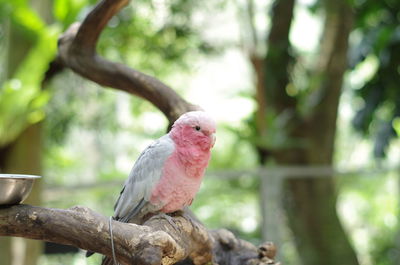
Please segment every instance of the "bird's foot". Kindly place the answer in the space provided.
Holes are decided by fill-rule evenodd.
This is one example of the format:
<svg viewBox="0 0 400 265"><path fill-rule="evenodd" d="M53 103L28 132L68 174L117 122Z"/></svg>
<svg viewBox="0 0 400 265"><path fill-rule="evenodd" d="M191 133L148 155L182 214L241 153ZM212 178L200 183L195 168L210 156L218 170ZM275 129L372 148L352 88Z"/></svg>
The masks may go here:
<svg viewBox="0 0 400 265"><path fill-rule="evenodd" d="M204 229L203 225L202 224L193 214L194 213L188 212L191 211L187 209L185 210L179 211L179 214L184 218L190 222L193 228L194 229L199 230Z"/></svg>
<svg viewBox="0 0 400 265"><path fill-rule="evenodd" d="M178 232L180 232L180 228L177 225L174 219L174 218L169 215L165 213L160 213L161 216L168 221L169 224Z"/></svg>

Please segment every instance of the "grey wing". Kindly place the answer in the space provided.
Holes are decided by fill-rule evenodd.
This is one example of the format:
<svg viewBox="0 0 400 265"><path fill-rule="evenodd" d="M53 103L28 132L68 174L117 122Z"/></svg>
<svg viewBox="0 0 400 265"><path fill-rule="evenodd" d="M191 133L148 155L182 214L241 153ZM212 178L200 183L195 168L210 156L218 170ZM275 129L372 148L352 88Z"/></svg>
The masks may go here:
<svg viewBox="0 0 400 265"><path fill-rule="evenodd" d="M123 222L128 222L133 217L139 213L149 200L151 195L151 192L161 176L165 161L172 153L175 147L173 142L169 135L167 134L157 140L143 151L135 163L114 207L115 212L114 214L114 218Z"/></svg>

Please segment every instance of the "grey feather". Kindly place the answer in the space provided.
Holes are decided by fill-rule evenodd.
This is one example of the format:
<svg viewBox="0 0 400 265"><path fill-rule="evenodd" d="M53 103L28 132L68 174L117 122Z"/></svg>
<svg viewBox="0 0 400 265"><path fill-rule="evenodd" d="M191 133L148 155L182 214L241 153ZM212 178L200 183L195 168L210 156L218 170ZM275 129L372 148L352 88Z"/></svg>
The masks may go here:
<svg viewBox="0 0 400 265"><path fill-rule="evenodd" d="M151 195L153 189L161 177L163 168L166 160L173 153L175 146L173 141L168 134L160 138L144 150L136 161L126 181L118 199L115 204L114 209L114 219L123 222L131 222L135 223L139 222L142 216L148 213L157 211L161 209L163 205L153 205L149 202ZM113 259L104 256L103 258L102 265L113 265ZM93 252L88 251L86 257L92 256Z"/></svg>
<svg viewBox="0 0 400 265"><path fill-rule="evenodd" d="M118 221L123 222L128 222L134 218L134 217L138 215L141 210L142 210L146 203L147 202L143 199L142 199L135 208L130 211L128 215L125 216L118 219Z"/></svg>
<svg viewBox="0 0 400 265"><path fill-rule="evenodd" d="M143 151L135 163L114 207L115 212L114 215L115 219L124 222L128 222L145 209L150 208L157 210L154 206L150 207L149 202L151 195L153 189L161 177L163 168L166 160L173 152L175 148L173 140L167 134L157 140Z"/></svg>

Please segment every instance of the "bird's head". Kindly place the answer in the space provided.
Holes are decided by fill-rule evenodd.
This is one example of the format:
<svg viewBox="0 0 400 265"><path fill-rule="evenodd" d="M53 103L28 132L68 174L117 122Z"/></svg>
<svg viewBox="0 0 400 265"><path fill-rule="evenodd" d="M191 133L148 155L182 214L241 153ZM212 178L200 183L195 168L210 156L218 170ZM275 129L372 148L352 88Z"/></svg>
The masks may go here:
<svg viewBox="0 0 400 265"><path fill-rule="evenodd" d="M174 123L171 130L170 135L174 140L176 144L184 146L196 145L197 146L204 150L210 150L214 146L216 137L215 136L216 128L216 124L214 120L210 115L203 111L192 111L184 114L177 119Z"/></svg>

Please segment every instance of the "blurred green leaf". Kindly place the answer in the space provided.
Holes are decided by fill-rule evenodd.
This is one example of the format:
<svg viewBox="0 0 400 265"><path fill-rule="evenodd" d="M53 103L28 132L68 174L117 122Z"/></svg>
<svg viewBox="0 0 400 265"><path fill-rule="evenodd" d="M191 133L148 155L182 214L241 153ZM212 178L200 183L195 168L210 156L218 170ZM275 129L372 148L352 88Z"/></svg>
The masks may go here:
<svg viewBox="0 0 400 265"><path fill-rule="evenodd" d="M56 50L56 42L59 31L56 27L42 28L38 30L36 43L17 70L13 78L3 83L0 93L0 146L3 146L12 141L18 136L20 132L26 128L29 124L36 123L44 119L45 115L43 109L50 97L48 91L41 91L41 82L50 61L54 58Z"/></svg>

